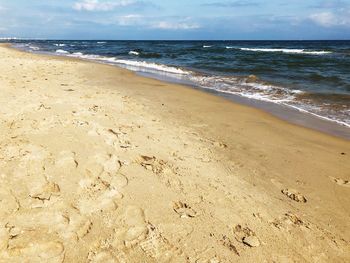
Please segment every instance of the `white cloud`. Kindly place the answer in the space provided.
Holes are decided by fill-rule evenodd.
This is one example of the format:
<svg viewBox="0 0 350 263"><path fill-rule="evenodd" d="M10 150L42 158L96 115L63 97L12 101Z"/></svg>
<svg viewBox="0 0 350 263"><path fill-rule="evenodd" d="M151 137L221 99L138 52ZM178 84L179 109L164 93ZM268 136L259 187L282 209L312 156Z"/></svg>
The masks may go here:
<svg viewBox="0 0 350 263"><path fill-rule="evenodd" d="M200 27L199 25L194 23L180 22L173 22L161 21L156 23L151 27L159 29L172 30L186 30L199 29Z"/></svg>
<svg viewBox="0 0 350 263"><path fill-rule="evenodd" d="M73 9L80 11L110 11L118 7L123 7L131 5L135 3L135 1L131 0L121 0L113 2L101 2L98 0L84 0L80 2L76 2L73 6Z"/></svg>
<svg viewBox="0 0 350 263"><path fill-rule="evenodd" d="M122 16L117 17L117 21L118 25L124 26L128 26L137 25L142 23L142 20L143 16L136 14L132 14L128 15Z"/></svg>
<svg viewBox="0 0 350 263"><path fill-rule="evenodd" d="M344 12L335 14L332 12L320 12L322 13L318 13L310 15L310 19L317 24L324 27L344 26L350 26L350 12Z"/></svg>
<svg viewBox="0 0 350 263"><path fill-rule="evenodd" d="M199 24L191 22L189 17L177 17L177 21L165 21L163 17L159 17L145 16L138 14L128 14L130 15L118 16L113 18L109 23L115 23L121 26L135 26L140 28L151 29L174 30L192 30L201 28Z"/></svg>

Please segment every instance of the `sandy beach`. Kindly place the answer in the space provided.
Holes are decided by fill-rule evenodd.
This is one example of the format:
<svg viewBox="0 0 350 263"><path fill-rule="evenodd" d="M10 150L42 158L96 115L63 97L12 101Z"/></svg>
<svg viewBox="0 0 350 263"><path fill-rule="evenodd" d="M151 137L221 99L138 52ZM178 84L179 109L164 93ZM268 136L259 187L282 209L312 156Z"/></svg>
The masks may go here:
<svg viewBox="0 0 350 263"><path fill-rule="evenodd" d="M3 44L0 48L0 233L0 262L195 262L199 263L240 262L350 262L350 141L287 123L259 110L233 103L222 98L180 85L170 84L142 77L124 69L75 59L38 55L17 51Z"/></svg>

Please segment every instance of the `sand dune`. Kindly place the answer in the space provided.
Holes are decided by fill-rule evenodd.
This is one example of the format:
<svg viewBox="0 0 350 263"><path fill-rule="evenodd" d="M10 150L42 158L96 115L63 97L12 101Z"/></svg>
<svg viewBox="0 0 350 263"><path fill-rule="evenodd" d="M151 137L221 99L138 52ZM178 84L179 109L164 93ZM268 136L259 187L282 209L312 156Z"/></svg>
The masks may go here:
<svg viewBox="0 0 350 263"><path fill-rule="evenodd" d="M0 262L259 262L350 262L350 256L350 158L350 142L286 123L257 110L234 104L223 99L188 88L143 78L123 69L76 60L29 54L1 46L0 52Z"/></svg>

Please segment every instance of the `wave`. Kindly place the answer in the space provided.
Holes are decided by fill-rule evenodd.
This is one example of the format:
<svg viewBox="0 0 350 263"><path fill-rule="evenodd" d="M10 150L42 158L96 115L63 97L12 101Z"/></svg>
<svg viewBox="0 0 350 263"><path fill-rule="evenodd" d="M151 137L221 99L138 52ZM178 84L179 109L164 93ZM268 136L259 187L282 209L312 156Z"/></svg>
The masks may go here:
<svg viewBox="0 0 350 263"><path fill-rule="evenodd" d="M66 44L53 44L58 47L62 47L66 46Z"/></svg>
<svg viewBox="0 0 350 263"><path fill-rule="evenodd" d="M238 48L243 51L262 52L277 52L281 53L298 54L302 54L319 55L330 54L333 52L329 51L313 51L302 49L287 49L269 48ZM232 46L231 48L233 48Z"/></svg>
<svg viewBox="0 0 350 263"><path fill-rule="evenodd" d="M247 77L235 77L213 76L209 76L195 75L190 77L192 81L198 84L202 87L216 90L221 92L239 95L247 97L252 98L269 101L277 102L293 100L296 94L302 93L302 90L293 90L263 82L256 77L249 76Z"/></svg>
<svg viewBox="0 0 350 263"><path fill-rule="evenodd" d="M98 44L103 44L107 43L103 41L99 41L99 42L96 43Z"/></svg>
<svg viewBox="0 0 350 263"><path fill-rule="evenodd" d="M312 115L318 118L337 123L338 124L350 128L350 123L345 111L344 118L335 117L335 115L331 114L327 107L324 111L323 107L328 105L328 95L324 95L326 100L322 103L312 103L314 101L302 100L303 97L309 97L320 96L320 94L312 94L299 90L294 90L266 83L263 83L257 79L254 82L250 81L249 77L236 77L208 76L199 76L190 76L192 81L204 89L213 90L222 93L235 95L255 100L268 102L277 104L292 108L295 110ZM341 96L345 104L348 100L348 96L344 95L336 95ZM335 109L333 104L332 109L337 111L337 113L344 113L344 109ZM338 98L334 100L339 102Z"/></svg>
<svg viewBox="0 0 350 263"><path fill-rule="evenodd" d="M191 73L189 72L184 70L176 67L173 67L161 64L147 62L145 61L139 61L123 60L117 59L114 61L118 64L120 64L130 66L137 68L143 69L147 69L164 72L182 75L188 75Z"/></svg>
<svg viewBox="0 0 350 263"><path fill-rule="evenodd" d="M162 64L153 63L144 61L137 61L118 59L114 57L107 57L96 55L92 55L84 54L80 52L75 52L77 53L70 54L69 56L77 57L85 59L94 60L115 64L123 65L132 70L144 70L157 71L175 74L180 75L188 75L191 73L188 71L186 71L180 68L169 66Z"/></svg>
<svg viewBox="0 0 350 263"><path fill-rule="evenodd" d="M76 52L71 54L74 56L75 56L79 57L84 55L84 54L80 52Z"/></svg>
<svg viewBox="0 0 350 263"><path fill-rule="evenodd" d="M33 46L29 45L28 47L33 50L36 51L40 50L40 48L36 46Z"/></svg>
<svg viewBox="0 0 350 263"><path fill-rule="evenodd" d="M55 51L56 53L63 54L69 54L69 52L61 49L59 49Z"/></svg>
<svg viewBox="0 0 350 263"><path fill-rule="evenodd" d="M209 45L203 45L203 48L211 48L213 46Z"/></svg>
<svg viewBox="0 0 350 263"><path fill-rule="evenodd" d="M135 51L129 51L130 52L127 54L131 55L138 56L141 54L139 52Z"/></svg>
<svg viewBox="0 0 350 263"><path fill-rule="evenodd" d="M104 59L105 58L106 58L105 60L107 61L107 57L100 57L102 56L96 55L91 55L85 54L81 52L74 52L76 53L68 54L68 56L80 58L84 59L93 60L99 60L103 61Z"/></svg>

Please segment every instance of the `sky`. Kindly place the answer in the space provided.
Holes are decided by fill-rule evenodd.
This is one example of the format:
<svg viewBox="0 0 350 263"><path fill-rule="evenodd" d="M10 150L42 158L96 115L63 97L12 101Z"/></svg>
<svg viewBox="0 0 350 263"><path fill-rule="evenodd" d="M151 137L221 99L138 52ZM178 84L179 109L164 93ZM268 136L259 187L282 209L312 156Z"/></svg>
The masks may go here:
<svg viewBox="0 0 350 263"><path fill-rule="evenodd" d="M38 38L51 39L78 39L153 40L269 40L350 39L350 0L291 0L287 1L275 0L150 0L0 0L0 37Z"/></svg>

